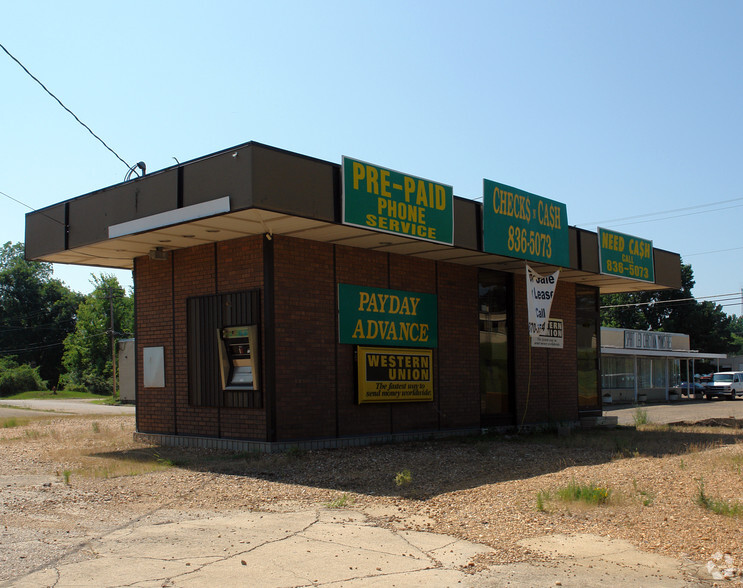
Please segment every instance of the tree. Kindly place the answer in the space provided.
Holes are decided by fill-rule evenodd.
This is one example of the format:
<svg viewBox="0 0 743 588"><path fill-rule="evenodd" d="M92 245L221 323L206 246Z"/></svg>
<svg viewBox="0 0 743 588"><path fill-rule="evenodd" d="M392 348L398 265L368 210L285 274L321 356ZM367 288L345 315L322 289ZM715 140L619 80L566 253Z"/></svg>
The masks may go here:
<svg viewBox="0 0 743 588"><path fill-rule="evenodd" d="M708 301L700 302L694 299L691 291L695 283L691 264L681 264L681 288L676 290L615 294L602 296L602 326L632 329L674 332L689 334L692 348L711 353L727 353L733 346L733 338L731 330L732 318L725 314L721 306Z"/></svg>
<svg viewBox="0 0 743 588"><path fill-rule="evenodd" d="M25 260L25 244L6 242L0 250L0 356L14 356L20 364L28 364L33 367L38 367L42 378L55 386L60 373L64 339L74 329L77 307L84 297L64 286L61 281L52 278L52 264Z"/></svg>
<svg viewBox="0 0 743 588"><path fill-rule="evenodd" d="M731 323L732 340L733 340L731 353L735 355L743 355L743 316L733 316Z"/></svg>
<svg viewBox="0 0 743 588"><path fill-rule="evenodd" d="M67 388L83 388L90 392L101 394L111 394L113 373L111 339L111 316L113 312L113 333L116 341L129 335L133 329L133 299L127 295L115 276L102 274L91 278L95 287L93 291L78 308L76 327L74 331L67 336L64 342L64 353L62 361L66 371L62 378L63 385Z"/></svg>

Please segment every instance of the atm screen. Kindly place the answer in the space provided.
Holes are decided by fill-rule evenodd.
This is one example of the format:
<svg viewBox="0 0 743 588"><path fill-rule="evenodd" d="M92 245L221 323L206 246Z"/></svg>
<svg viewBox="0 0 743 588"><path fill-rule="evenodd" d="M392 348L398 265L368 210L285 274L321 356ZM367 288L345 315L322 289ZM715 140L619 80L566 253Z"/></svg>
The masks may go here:
<svg viewBox="0 0 743 588"><path fill-rule="evenodd" d="M257 375L257 363L255 351L258 347L257 337L258 329L257 325L247 325L249 326L226 327L217 331L221 369L221 382L224 390L254 390L258 388Z"/></svg>

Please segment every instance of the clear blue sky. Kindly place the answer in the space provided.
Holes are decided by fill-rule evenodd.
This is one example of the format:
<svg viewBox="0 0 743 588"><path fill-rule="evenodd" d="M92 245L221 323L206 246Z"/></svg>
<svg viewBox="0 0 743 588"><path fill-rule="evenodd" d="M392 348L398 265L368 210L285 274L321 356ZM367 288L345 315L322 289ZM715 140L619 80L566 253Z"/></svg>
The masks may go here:
<svg viewBox="0 0 743 588"><path fill-rule="evenodd" d="M594 230L599 225L653 240L654 246L680 253L694 269L697 297L738 292L738 303L724 310L741 315L740 294L743 282L743 189L740 178L743 150L743 1L632 1L614 2L568 1L424 1L314 2L184 1L74 2L5 2L0 21L0 42L127 162L145 161L150 172L250 140L340 163L342 154L452 185L456 195L481 200L483 177L566 203L570 224ZM85 130L8 57L0 51L0 190L36 209L122 181L128 169ZM1 195L1 241L24 241L24 207ZM55 265L55 274L75 290L90 291L90 269ZM116 272L123 284L131 284L129 272Z"/></svg>

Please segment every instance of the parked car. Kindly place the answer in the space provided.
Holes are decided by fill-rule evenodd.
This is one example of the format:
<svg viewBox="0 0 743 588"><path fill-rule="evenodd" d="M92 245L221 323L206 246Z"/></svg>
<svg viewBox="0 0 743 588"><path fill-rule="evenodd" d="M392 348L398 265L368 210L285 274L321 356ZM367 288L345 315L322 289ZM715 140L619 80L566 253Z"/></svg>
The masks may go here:
<svg viewBox="0 0 743 588"><path fill-rule="evenodd" d="M704 394L704 385L698 382L682 382L672 388L677 394L682 395L692 394L695 395L700 395L700 396Z"/></svg>
<svg viewBox="0 0 743 588"><path fill-rule="evenodd" d="M713 374L712 381L706 384L704 390L705 398L708 400L715 396L726 397L735 401L737 394L743 394L743 372L734 372L718 372Z"/></svg>

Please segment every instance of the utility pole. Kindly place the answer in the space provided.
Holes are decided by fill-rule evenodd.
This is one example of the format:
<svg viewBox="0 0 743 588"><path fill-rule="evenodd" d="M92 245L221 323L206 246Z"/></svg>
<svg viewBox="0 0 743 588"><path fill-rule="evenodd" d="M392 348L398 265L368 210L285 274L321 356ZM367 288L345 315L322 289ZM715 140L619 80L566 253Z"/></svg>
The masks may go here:
<svg viewBox="0 0 743 588"><path fill-rule="evenodd" d="M116 351L116 344L114 326L114 317L113 294L112 290L109 286L108 295L110 306L110 335L111 343L113 387L113 398L116 399L117 389L117 374Z"/></svg>

